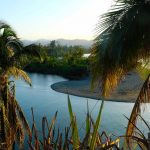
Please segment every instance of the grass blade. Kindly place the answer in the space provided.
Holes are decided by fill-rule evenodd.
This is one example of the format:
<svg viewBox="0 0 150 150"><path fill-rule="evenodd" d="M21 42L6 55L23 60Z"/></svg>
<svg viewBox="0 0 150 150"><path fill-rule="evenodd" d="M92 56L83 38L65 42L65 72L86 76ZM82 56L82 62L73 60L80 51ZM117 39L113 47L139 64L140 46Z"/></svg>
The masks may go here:
<svg viewBox="0 0 150 150"><path fill-rule="evenodd" d="M102 100L102 101L99 112L96 122L94 126L94 131L93 132L91 141L90 146L90 150L94 150L97 137L97 133L101 122L102 111L104 106L104 100Z"/></svg>
<svg viewBox="0 0 150 150"><path fill-rule="evenodd" d="M72 135L73 145L73 149L78 149L79 147L79 138L77 125L76 118L73 114L71 103L69 95L68 96L68 107L70 118L72 131Z"/></svg>

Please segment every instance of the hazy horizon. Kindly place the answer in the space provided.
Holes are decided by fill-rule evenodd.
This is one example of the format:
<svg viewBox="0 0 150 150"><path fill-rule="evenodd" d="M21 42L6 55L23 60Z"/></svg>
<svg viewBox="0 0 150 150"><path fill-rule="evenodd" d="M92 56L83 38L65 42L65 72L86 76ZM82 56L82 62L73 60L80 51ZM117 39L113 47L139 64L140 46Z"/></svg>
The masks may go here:
<svg viewBox="0 0 150 150"><path fill-rule="evenodd" d="M17 32L19 38L23 40L33 40L46 39L50 40L57 39L71 39L69 40L78 39L93 40L95 36L95 28L101 14L107 12L107 11L113 3L113 0L104 0L106 1L98 0L71 0L73 1L67 0L57 0L53 1L45 0L44 1L40 0L21 0L23 1L16 0L10 1L12 0L6 0L1 2L0 9L0 20L1 20L11 25L13 29Z"/></svg>
<svg viewBox="0 0 150 150"><path fill-rule="evenodd" d="M86 39L76 38L72 39L62 38L50 38L52 39L45 38L33 39L29 40L31 39L27 39L21 38L21 40L33 41L44 40L51 40L49 41L56 40L72 40L70 41L75 40L79 40L92 41L92 39L90 40L91 39Z"/></svg>

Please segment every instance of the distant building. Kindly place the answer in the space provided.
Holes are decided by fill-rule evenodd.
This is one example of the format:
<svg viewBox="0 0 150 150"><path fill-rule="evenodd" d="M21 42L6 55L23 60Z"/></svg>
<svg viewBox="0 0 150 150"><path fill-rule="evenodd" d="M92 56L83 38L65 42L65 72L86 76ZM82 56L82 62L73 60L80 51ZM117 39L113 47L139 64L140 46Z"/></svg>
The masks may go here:
<svg viewBox="0 0 150 150"><path fill-rule="evenodd" d="M90 53L86 54L83 54L84 59L85 58L88 58L90 55Z"/></svg>

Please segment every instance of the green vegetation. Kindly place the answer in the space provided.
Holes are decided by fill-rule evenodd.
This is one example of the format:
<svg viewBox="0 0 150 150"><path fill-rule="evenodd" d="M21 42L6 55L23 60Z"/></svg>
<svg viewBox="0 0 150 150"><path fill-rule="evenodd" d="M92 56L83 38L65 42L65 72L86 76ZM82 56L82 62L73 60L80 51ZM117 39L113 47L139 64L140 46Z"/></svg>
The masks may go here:
<svg viewBox="0 0 150 150"><path fill-rule="evenodd" d="M18 40L16 33L14 32L10 26L4 23L0 22L0 75L0 140L1 146L0 144L0 149L12 149L12 147L15 141L17 141L20 145L24 140L24 129L29 133L30 133L30 129L23 113L21 108L18 103L15 97L15 86L14 82L9 80L12 76L18 79L19 78L23 78L27 83L31 85L31 83L30 79L26 73L21 69L22 59L26 56L39 56L38 53L27 47L23 47L22 43Z"/></svg>
<svg viewBox="0 0 150 150"><path fill-rule="evenodd" d="M42 141L41 139L36 128L36 124L34 120L33 108L32 111L33 123L32 128L32 132L29 136L29 148L32 149L38 150L40 148L44 150L54 149L61 150L77 149L80 150L88 150L102 149L102 150L114 148L119 150L118 144L120 140L120 138L116 138L116 140L111 140L111 137L107 136L107 135L104 131L101 135L99 132L99 126L101 118L102 107L101 106L96 121L93 120L89 112L90 112L87 102L87 110L86 121L85 125L86 129L84 137L81 141L77 125L76 116L73 112L73 111L71 103L69 96L68 97L68 109L70 118L70 122L69 126L65 128L65 137L66 138L62 139L63 135L62 134L58 128L58 133L55 127L55 122L57 118L57 113L59 112L56 112L50 124L48 124L48 121L46 117L43 117L42 122Z"/></svg>
<svg viewBox="0 0 150 150"><path fill-rule="evenodd" d="M38 49L43 59L43 61L42 62L37 59L32 59L32 61L31 61L27 59L26 62L28 62L28 64L29 65L25 66L25 70L29 72L34 72L38 73L51 74L60 75L70 79L80 79L88 75L89 73L88 62L88 58L84 58L82 57L85 50L83 47L79 46L71 46L69 47L65 46L55 45L55 41L51 41L50 45L47 46L35 45L35 50L37 50Z"/></svg>
<svg viewBox="0 0 150 150"><path fill-rule="evenodd" d="M124 0L118 0L113 8L107 13L103 15L101 19L99 24L98 29L99 34L95 40L95 43L92 52L92 67L91 67L93 79L93 84L101 79L102 83L102 92L104 97L108 96L111 90L112 90L117 86L119 82L126 73L140 66L142 67L141 60L144 62L144 65L149 64L150 60L150 27L149 29L150 21L150 1L140 0L134 0L130 1ZM133 135L135 129L133 124L136 124L139 112L141 114L141 105L150 102L150 68L148 68L146 76L146 80L137 99L131 114L129 123L126 132L127 136ZM128 139L127 141L129 144L130 142Z"/></svg>
<svg viewBox="0 0 150 150"><path fill-rule="evenodd" d="M69 96L68 99L68 107L70 118L70 125L65 130L65 138L63 143L62 135L59 131L55 139L55 121L57 117L57 111L49 127L46 117L43 118L42 123L42 129L43 141L39 138L32 109L33 122L32 131L30 129L23 113L15 97L15 85L13 81L9 81L9 77L13 76L17 78L22 78L30 84L31 84L30 80L26 73L22 70L23 66L28 71L44 73L58 74L66 77L73 78L81 77L88 73L88 60L81 57L85 50L79 46L69 47L61 46L54 41L51 42L48 46L34 45L30 45L24 48L22 44L18 39L16 33L11 28L11 27L3 23L0 23L0 100L0 149L12 149L15 142L21 145L24 141L24 128L29 134L28 142L30 149L34 149L38 150L41 146L44 150L51 149L71 149L69 148L78 149L88 149L92 150L97 149L109 149L113 147L119 149L116 144L121 137L117 137L117 141L112 141L105 133L99 134L99 129L101 121L102 111L104 107L104 100L102 101L98 116L95 122L89 114L88 103L87 105L86 128L85 135L83 140L80 139L78 131L78 126L75 115L73 112ZM126 1L128 0L118 0L114 8L107 13L103 15L100 23L98 27L99 34L95 40L95 43L92 50L91 65L93 84L101 79L102 83L102 93L104 98L109 95L110 91L114 89L125 74L129 71L137 68L142 67L140 60L144 61L144 65L149 64L150 58L150 49L149 51L150 43L150 1L138 0ZM136 125L137 119L141 118L144 123L148 128L148 132L150 132L150 127L143 118L139 115L141 112L141 104L150 103L150 73L149 69L146 69L147 74L143 73L146 79L138 96L129 119L128 125L125 137L127 146L126 149L134 149L136 145L142 149L149 149L149 142L145 136ZM37 57L40 53L43 59L41 63ZM105 142L103 142L103 134L106 138ZM69 131L71 131L71 137L69 137Z"/></svg>
<svg viewBox="0 0 150 150"><path fill-rule="evenodd" d="M70 99L68 95L68 110L70 118L70 124L65 129L65 137L63 140L63 135L60 131L55 128L55 123L57 118L58 112L56 112L53 118L49 124L48 121L46 117L43 117L42 122L42 132L39 136L36 126L36 123L34 119L33 108L32 111L33 124L32 127L32 132L29 136L28 142L29 144L29 148L32 149L38 150L40 148L44 150L52 149L63 150L75 149L82 150L96 150L94 149L103 150L113 150L122 150L123 148L128 149L127 147L119 146L120 141L126 138L127 137L133 142L134 149L139 148L148 150L148 142L147 138L138 127L134 124L133 124L136 129L137 129L136 134L136 135L129 136L124 136L116 137L116 139L112 140L112 138L105 132L103 131L100 135L99 130L101 118L101 114L103 107L101 102L101 104L98 115L96 121L93 120L89 110L88 101L87 104L87 110L85 126L85 134L82 140L81 138L80 140L76 116L73 112L73 111ZM149 132L150 132L150 127L143 118L139 115L138 116L146 126ZM126 117L129 121L130 123L130 120Z"/></svg>

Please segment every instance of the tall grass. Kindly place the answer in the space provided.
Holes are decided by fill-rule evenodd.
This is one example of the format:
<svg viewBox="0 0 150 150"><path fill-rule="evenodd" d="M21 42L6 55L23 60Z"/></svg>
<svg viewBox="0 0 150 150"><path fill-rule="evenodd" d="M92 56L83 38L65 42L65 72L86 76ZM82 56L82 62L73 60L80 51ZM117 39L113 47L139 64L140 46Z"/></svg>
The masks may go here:
<svg viewBox="0 0 150 150"><path fill-rule="evenodd" d="M68 95L68 110L70 118L70 124L65 129L65 135L63 136L59 128L57 129L55 128L55 124L57 117L58 112L56 112L53 118L49 124L48 121L46 117L42 117L42 133L43 134L39 135L34 118L33 108L32 111L32 118L33 122L31 130L32 131L30 135L29 136L28 144L30 150L37 150L41 149L46 150L67 150L71 149L78 150L85 150L106 149L119 149L118 144L120 139L118 137L116 140L112 141L110 137L104 132L103 131L101 135L99 132L99 129L101 121L102 111L104 103L103 101L102 101L96 121L93 121L93 120L89 112L89 107L87 102L87 110L85 126L86 128L84 138L81 140L78 128L78 125L75 113L73 113L72 105L71 104L70 98Z"/></svg>

